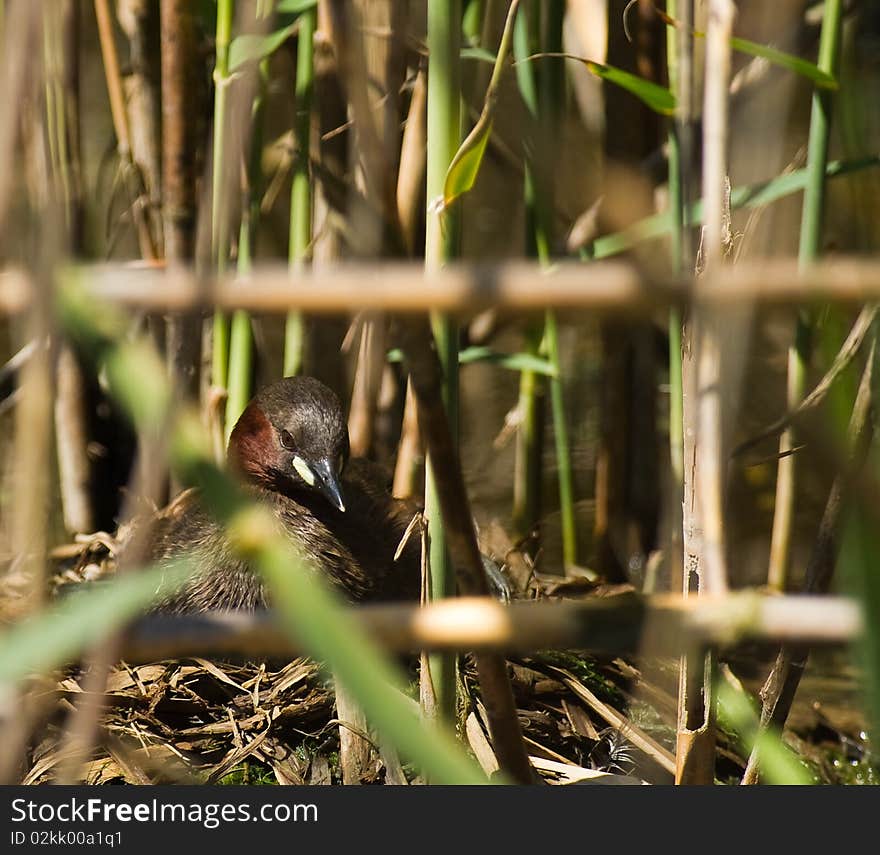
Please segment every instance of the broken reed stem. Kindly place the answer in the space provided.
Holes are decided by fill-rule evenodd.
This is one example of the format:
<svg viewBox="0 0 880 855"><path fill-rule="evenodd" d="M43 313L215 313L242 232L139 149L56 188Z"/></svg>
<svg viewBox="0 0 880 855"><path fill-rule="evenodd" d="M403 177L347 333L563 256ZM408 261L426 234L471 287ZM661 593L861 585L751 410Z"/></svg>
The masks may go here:
<svg viewBox="0 0 880 855"><path fill-rule="evenodd" d="M816 87L813 94L808 149L807 178L803 201L798 261L801 268L810 265L820 257L825 194L825 180L832 110L832 90ZM780 436L775 505L767 583L776 590L785 590L787 582L796 491L797 454L789 453L797 442L790 427ZM812 320L803 310L797 320L794 343L788 354L787 408L794 411L803 397L808 363L812 347ZM820 70L832 75L838 75L843 0L827 0L823 5L823 16L817 65Z"/></svg>
<svg viewBox="0 0 880 855"><path fill-rule="evenodd" d="M701 589L715 594L726 590L727 584L724 549L723 509L726 465L721 401L722 363L720 318L717 312L700 310L696 333L697 360L698 454L696 469L696 484L702 534ZM730 42L736 8L730 0L710 1L707 41L703 150L704 235L701 250L704 274L711 276L724 262L732 241L727 170L728 134L728 95L731 51Z"/></svg>
<svg viewBox="0 0 880 855"><path fill-rule="evenodd" d="M685 451L684 567L683 590L686 595L725 592L728 584L724 552L723 497L725 468L721 398L721 340L718 313L697 305L689 324L688 359L686 367L689 377L684 403L686 444ZM727 172L728 118L728 89L730 73L730 41L735 10L732 0L710 0L706 55L706 74L703 117L703 177L704 223L702 253L704 273L711 275L722 266L729 241L730 219ZM676 766L676 783L710 784L714 782L715 724L713 658L699 648L691 648L681 661ZM692 578L696 583L696 591L692 591Z"/></svg>
<svg viewBox="0 0 880 855"><path fill-rule="evenodd" d="M461 0L428 0L428 50L426 213L425 266L428 272L436 271L459 254L459 204L441 212L432 203L443 194L446 173L459 147L461 133L460 110L460 42ZM428 444L425 492L425 515L429 525L429 555L430 595L432 599L455 596L457 580L447 552L445 525L441 512L436 480L445 474L436 472ZM432 332L442 371L442 399L445 407L443 415L454 443L458 433L458 325L450 315L434 312L432 316ZM456 659L454 655L432 656L430 669L439 713L450 721L454 719L456 706ZM424 421L419 417L420 429L424 430Z"/></svg>
<svg viewBox="0 0 880 855"><path fill-rule="evenodd" d="M312 230L312 191L309 167L311 156L311 123L315 70L314 65L314 38L317 25L317 8L302 13L299 27L295 91L295 121L294 126L295 150L291 184L288 259L291 272L294 276L308 263L311 256ZM284 377L301 373L304 351L304 321L301 312L290 312L286 318L283 369Z"/></svg>
<svg viewBox="0 0 880 855"><path fill-rule="evenodd" d="M672 270L682 276L693 266L692 230L684 217L692 199L693 129L693 42L691 34L693 22L693 0L667 0L667 12L674 18L681 20L681 27L667 27L667 59L669 87L676 95L677 108L674 122L669 131L669 155L668 166L669 206L673 216L673 228L671 244ZM671 578L676 581L681 578L683 564L682 527L682 507L684 483L684 446L682 352L682 332L683 316L679 307L670 307L668 319L669 404L669 455L672 480L671 521L669 537ZM646 586L655 584L653 579L646 579Z"/></svg>

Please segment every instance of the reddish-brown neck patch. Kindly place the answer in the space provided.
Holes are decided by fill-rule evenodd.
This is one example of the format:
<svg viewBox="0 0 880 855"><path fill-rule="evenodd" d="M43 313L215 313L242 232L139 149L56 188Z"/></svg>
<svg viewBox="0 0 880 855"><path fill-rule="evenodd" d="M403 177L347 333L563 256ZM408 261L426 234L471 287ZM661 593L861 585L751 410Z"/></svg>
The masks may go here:
<svg viewBox="0 0 880 855"><path fill-rule="evenodd" d="M251 404L246 409L238 421L230 436L227 457L230 467L249 479L259 481L267 478L276 456L274 430L262 410L256 404Z"/></svg>

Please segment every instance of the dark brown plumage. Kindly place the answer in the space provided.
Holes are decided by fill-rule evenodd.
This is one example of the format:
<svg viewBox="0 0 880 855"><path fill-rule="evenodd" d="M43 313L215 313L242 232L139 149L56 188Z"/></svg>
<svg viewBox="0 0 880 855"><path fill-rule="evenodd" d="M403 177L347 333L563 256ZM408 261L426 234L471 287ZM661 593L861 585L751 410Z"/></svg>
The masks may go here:
<svg viewBox="0 0 880 855"><path fill-rule="evenodd" d="M420 584L420 538L412 536L395 562L394 555L416 508L391 497L379 468L365 460L348 459L348 435L339 400L332 392L312 377L285 378L263 390L251 401L232 432L228 452L229 468L238 475L256 500L269 505L287 536L313 559L318 569L350 601L418 599ZM162 611L182 613L221 609L255 610L268 606L267 593L259 576L235 555L221 527L201 505L197 490L186 490L156 517L149 559L156 561L188 553L195 557L199 571L185 589L159 606Z"/></svg>

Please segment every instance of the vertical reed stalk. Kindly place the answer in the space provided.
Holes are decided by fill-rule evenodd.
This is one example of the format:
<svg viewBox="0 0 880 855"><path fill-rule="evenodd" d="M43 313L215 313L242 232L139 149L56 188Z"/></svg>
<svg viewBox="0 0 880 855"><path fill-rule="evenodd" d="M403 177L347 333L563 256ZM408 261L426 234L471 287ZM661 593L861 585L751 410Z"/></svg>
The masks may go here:
<svg viewBox="0 0 880 855"><path fill-rule="evenodd" d="M690 116L692 61L692 46L690 31L683 26L667 28L667 67L668 85L676 95L677 106L675 120L668 134L668 203L672 216L671 259L673 271L681 276L692 263L689 230L686 223L685 210L690 201L688 182L692 153L690 142ZM681 579L683 563L682 542L682 506L684 482L684 444L682 354L682 315L679 307L672 307L668 317L668 359L669 393L668 428L671 499L669 503L668 563L671 580ZM683 10L678 11L679 0L667 0L667 13L675 19L683 12L690 18L692 14L690 0L682 0ZM645 578L644 591L653 594L657 579L652 575Z"/></svg>
<svg viewBox="0 0 880 855"><path fill-rule="evenodd" d="M433 209L431 203L443 194L446 173L460 143L460 84L461 0L428 0L428 45L427 162L426 192L427 200L425 262L427 270L435 270L459 254L458 204L443 212ZM434 475L429 457L427 462L425 514L430 524L430 573L432 597L437 599L455 594L455 574L449 560ZM432 327L444 376L443 397L453 438L457 438L458 410L458 331L454 318L434 313ZM431 657L431 673L440 714L451 719L455 713L455 655L446 653Z"/></svg>
<svg viewBox="0 0 880 855"><path fill-rule="evenodd" d="M303 13L300 19L295 90L296 117L294 130L296 146L290 201L289 266L294 273L307 263L311 254L312 226L312 196L310 180L311 122L314 81L314 38L317 22L317 8ZM286 318L283 372L285 376L297 374L302 370L304 343L304 325L301 313L292 311Z"/></svg>
<svg viewBox="0 0 880 855"><path fill-rule="evenodd" d="M79 107L80 103L79 34L80 6L76 0L65 0L60 17L43 16L45 50L47 127L50 133L50 146L56 153L52 166L56 191L60 187L64 207L65 249L77 258L83 252L83 203L81 177ZM71 533L95 531L95 512L91 488L92 468L88 448L90 438L88 393L85 370L74 350L66 343L61 343L56 364L55 435L62 511L66 529Z"/></svg>
<svg viewBox="0 0 880 855"><path fill-rule="evenodd" d="M227 184L224 174L225 159L224 154L227 136L226 119L230 83L229 66L229 52L234 14L234 0L217 0L214 83L215 89L212 164L212 253L218 272L222 272L226 264L228 236L228 201ZM214 311L213 327L212 384L225 391L228 382L230 326L228 317L224 312Z"/></svg>
<svg viewBox="0 0 880 855"><path fill-rule="evenodd" d="M831 90L817 87L813 95L808 148L807 179L803 202L798 262L805 268L820 256L825 193L825 177L833 103ZM793 430L789 426L780 437L775 504L768 575L768 586L780 591L786 590L796 490L797 455L790 452L795 444ZM787 409L792 410L803 397L808 363L812 347L811 318L802 311L797 322L794 342L788 353ZM821 70L837 76L841 40L842 0L826 0L823 6L824 12L817 65Z"/></svg>
<svg viewBox="0 0 880 855"><path fill-rule="evenodd" d="M527 245L543 266L550 264L553 240L552 235L553 187L549 166L551 158L559 157L560 121L565 95L564 63L560 58L544 59L537 82L530 62L522 62L517 65L517 77L523 99L531 116L534 140L527 146L525 188L528 226L533 232L527 236ZM556 313L549 311L545 314L543 338L548 357L555 370L549 382L557 462L564 566L567 570L577 564L577 536L574 509L573 480L560 359ZM521 419L517 450L518 454L514 498L514 516L520 536L527 534L535 524L540 483L541 386L534 374L525 371L521 377L519 404ZM532 27L540 34L540 13L544 13L544 30L539 49L547 53L561 53L565 4L556 0L534 7ZM521 15L514 28L515 51L520 59L529 54L529 24ZM528 334L527 350L536 354L541 344L541 336L534 330Z"/></svg>
<svg viewBox="0 0 880 855"><path fill-rule="evenodd" d="M198 50L196 24L192 6L184 0L162 0L160 8L162 85L162 151L163 215L166 258L169 266L192 263L195 247L196 196L196 164L198 144L195 124L198 114L197 91L190 79ZM196 315L189 313L170 317L167 327L167 356L169 368L179 393L190 398L198 397L201 351L201 319Z"/></svg>
<svg viewBox="0 0 880 855"><path fill-rule="evenodd" d="M686 367L687 379L683 410L687 437L685 459L693 462L685 468L684 491L685 503L684 540L685 551L684 594L724 592L726 586L723 516L724 459L721 402L722 359L719 320L714 309L696 306L689 326L690 354ZM703 270L709 276L722 265L730 240L729 203L726 192L728 137L728 91L730 75L730 41L736 8L731 0L710 0L703 121L703 179L704 223L702 248ZM693 649L683 658L680 677L676 767L677 784L711 784L714 779L715 739L715 709L713 693L713 657Z"/></svg>
<svg viewBox="0 0 880 855"><path fill-rule="evenodd" d="M256 235L259 219L262 182L262 163L264 110L268 80L268 60L264 59L259 65L259 80L251 111L251 132L247 174L242 201L242 217L239 232L237 267L238 273L245 274L250 271L255 249ZM228 390L225 418L225 437L227 441L236 422L252 396L254 339L250 313L238 309L233 313L230 331Z"/></svg>
<svg viewBox="0 0 880 855"><path fill-rule="evenodd" d="M667 59L669 88L676 94L677 106L675 122L669 133L669 166L668 181L669 207L673 215L673 229L671 241L671 259L674 272L682 275L693 263L691 233L685 218L685 211L690 202L690 172L693 154L691 123L692 119L692 101L693 47L690 29L692 18L692 0L667 0L667 13L676 20L680 15L689 20L687 26L682 20L681 27L667 27ZM678 511L675 515L673 545L681 543L680 500L684 475L682 406L682 318L680 310L676 307L669 311L669 379L670 393L669 416L669 438L670 462L676 496L672 504Z"/></svg>
<svg viewBox="0 0 880 855"><path fill-rule="evenodd" d="M574 505L574 487L559 348L557 321L554 311L548 311L545 316L545 342L548 358L555 371L549 382L558 476L562 542L564 566L567 572L577 564L577 536ZM562 136L561 119L565 102L565 63L561 58L546 59L539 76L540 97L538 104L539 129L542 136L541 152L542 168L547 172L547 179L538 185L538 191L546 196L538 205L538 214L544 219L542 243L548 248L553 245L552 226L552 213L554 209L553 171L549 169L552 159L560 157L559 149ZM551 0L540 5L545 14L542 50L551 53L563 51L562 36L565 7L563 0ZM549 264L550 258L542 258L539 251L539 260L544 264Z"/></svg>
<svg viewBox="0 0 880 855"><path fill-rule="evenodd" d="M519 423L517 431L513 497L513 524L518 538L529 537L539 519L541 487L545 384L542 377L531 371L523 371L520 375L520 383L518 403ZM527 146L524 181L524 196L526 220L526 250L529 257L547 260L550 254L549 236L545 230L546 218L540 210L541 201L536 186L535 166L540 168L541 158L539 153L535 165L538 124L538 94L534 65L525 59L534 51L530 31L539 31L532 19L538 11L533 4L518 15L514 28L514 55L517 62L515 69L520 94L531 118L531 131ZM544 336L544 324L532 321L526 332L525 351L534 356L539 354Z"/></svg>
<svg viewBox="0 0 880 855"><path fill-rule="evenodd" d="M151 230L143 197L143 187L139 179L140 173L134 166L129 124L112 17L108 0L95 0L95 11L113 124L117 140L117 149L126 183L131 197L132 215L136 226L140 251L143 259L152 260L158 258L157 241Z"/></svg>

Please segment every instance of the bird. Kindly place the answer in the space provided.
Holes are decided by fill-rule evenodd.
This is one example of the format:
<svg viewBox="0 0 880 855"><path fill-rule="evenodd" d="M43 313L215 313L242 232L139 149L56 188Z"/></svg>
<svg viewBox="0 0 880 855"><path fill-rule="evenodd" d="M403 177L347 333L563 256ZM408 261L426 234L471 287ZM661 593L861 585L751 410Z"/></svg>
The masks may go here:
<svg viewBox="0 0 880 855"><path fill-rule="evenodd" d="M348 430L339 397L319 380L306 376L291 376L268 385L249 402L230 433L226 465L252 499L270 509L293 544L310 558L312 564L349 603L376 601L418 601L421 588L421 538L407 535L419 510L416 504L391 497L382 468L366 459L350 458ZM190 488L179 495L153 518L146 558L158 564L188 554L196 567L186 586L159 601L154 610L166 614L194 614L212 611L255 611L271 608L270 596L259 573L237 554L220 523L205 509L199 488Z"/></svg>

